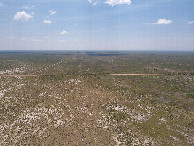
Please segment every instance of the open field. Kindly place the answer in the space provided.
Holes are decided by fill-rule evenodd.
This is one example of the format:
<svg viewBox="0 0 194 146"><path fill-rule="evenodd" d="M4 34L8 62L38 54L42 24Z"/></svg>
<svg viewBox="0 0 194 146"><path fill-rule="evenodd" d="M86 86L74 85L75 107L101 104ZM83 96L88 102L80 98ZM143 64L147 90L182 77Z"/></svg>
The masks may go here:
<svg viewBox="0 0 194 146"><path fill-rule="evenodd" d="M0 51L0 145L23 145L27 144L40 145L44 144L57 145L194 145L193 131L194 125L194 52L137 52L89 51L54 51L36 51L22 52L16 51L12 52Z"/></svg>

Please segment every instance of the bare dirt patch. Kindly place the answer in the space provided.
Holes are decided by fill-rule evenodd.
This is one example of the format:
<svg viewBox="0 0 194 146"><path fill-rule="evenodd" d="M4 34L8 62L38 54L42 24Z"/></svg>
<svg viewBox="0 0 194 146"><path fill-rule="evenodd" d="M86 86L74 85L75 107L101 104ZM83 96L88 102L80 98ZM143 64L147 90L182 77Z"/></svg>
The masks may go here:
<svg viewBox="0 0 194 146"><path fill-rule="evenodd" d="M109 74L107 75L114 76L157 76L162 74Z"/></svg>

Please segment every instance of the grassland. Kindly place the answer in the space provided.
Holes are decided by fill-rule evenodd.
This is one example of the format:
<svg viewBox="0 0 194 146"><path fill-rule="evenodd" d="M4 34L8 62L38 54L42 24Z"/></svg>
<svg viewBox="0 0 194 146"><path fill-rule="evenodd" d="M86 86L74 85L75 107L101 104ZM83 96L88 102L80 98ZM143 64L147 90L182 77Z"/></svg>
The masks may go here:
<svg viewBox="0 0 194 146"><path fill-rule="evenodd" d="M0 54L0 145L62 145L194 145L194 140L193 136L194 124L194 52L111 52L100 51L96 52L82 51L58 51L54 52L50 51L9 52L1 51ZM109 76L109 74L153 74L155 75L131 76Z"/></svg>

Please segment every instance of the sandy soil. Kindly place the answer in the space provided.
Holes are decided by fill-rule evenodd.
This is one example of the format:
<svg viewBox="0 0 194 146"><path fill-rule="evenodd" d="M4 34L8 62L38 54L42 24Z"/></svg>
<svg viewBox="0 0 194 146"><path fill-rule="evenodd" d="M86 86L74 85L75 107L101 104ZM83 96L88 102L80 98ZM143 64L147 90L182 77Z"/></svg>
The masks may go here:
<svg viewBox="0 0 194 146"><path fill-rule="evenodd" d="M155 76L160 75L162 74L108 74L111 76Z"/></svg>
<svg viewBox="0 0 194 146"><path fill-rule="evenodd" d="M0 75L0 77L35 77L39 75L37 75Z"/></svg>
<svg viewBox="0 0 194 146"><path fill-rule="evenodd" d="M116 76L157 76L162 74L105 74L103 75ZM48 76L46 75L0 75L0 76L5 77L31 77L44 76Z"/></svg>

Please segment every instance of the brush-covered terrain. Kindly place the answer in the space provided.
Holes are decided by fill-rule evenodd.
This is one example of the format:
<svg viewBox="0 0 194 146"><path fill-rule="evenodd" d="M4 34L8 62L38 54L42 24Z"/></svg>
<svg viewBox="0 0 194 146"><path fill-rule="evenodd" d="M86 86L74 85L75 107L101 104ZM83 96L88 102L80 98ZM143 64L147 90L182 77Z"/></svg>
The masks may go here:
<svg viewBox="0 0 194 146"><path fill-rule="evenodd" d="M85 51L75 52L66 51L56 52L47 51L37 52L6 52L0 51L0 145L194 145L194 52L89 52ZM109 74L159 74L157 75L129 76L109 76Z"/></svg>

